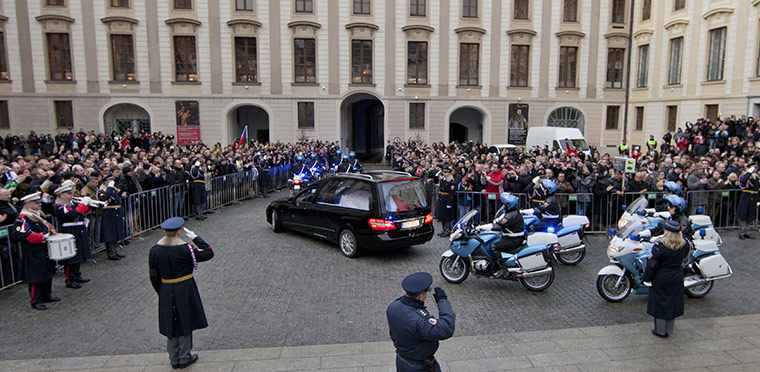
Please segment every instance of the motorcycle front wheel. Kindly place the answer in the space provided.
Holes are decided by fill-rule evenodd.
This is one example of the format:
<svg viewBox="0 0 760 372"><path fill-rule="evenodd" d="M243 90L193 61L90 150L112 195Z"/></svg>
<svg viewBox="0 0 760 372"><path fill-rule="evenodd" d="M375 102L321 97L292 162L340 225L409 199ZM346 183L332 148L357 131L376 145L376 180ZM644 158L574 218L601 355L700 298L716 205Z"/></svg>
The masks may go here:
<svg viewBox="0 0 760 372"><path fill-rule="evenodd" d="M600 296L609 302L620 302L626 299L629 295L631 291L631 282L628 275L623 275L622 280L619 276L613 275L602 275L597 277L597 289ZM620 284L616 287L618 280L620 280Z"/></svg>
<svg viewBox="0 0 760 372"><path fill-rule="evenodd" d="M685 289L685 293L688 297L693 298L700 298L704 297L709 294L713 287L715 281L708 281L708 282L698 285L690 287Z"/></svg>
<svg viewBox="0 0 760 372"><path fill-rule="evenodd" d="M458 284L464 281L469 276L469 261L456 255L446 257L442 257L439 264L440 271L445 280L451 283Z"/></svg>
<svg viewBox="0 0 760 372"><path fill-rule="evenodd" d="M549 262L549 268L553 269L548 273L549 274L528 278L520 278L520 281L523 286L529 290L534 291L542 291L550 287L553 282L554 278L554 272L555 272L553 264Z"/></svg>

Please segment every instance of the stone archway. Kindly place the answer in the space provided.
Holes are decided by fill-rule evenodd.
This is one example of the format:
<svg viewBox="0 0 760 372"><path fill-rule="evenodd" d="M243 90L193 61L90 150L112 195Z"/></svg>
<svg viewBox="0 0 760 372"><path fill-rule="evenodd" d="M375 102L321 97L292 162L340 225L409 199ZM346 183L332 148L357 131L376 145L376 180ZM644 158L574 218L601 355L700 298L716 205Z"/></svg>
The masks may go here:
<svg viewBox="0 0 760 372"><path fill-rule="evenodd" d="M354 151L359 159L366 162L382 162L384 150L384 131L385 107L381 100L373 95L366 93L356 93L346 97L341 105L342 141L342 147L349 151Z"/></svg>
<svg viewBox="0 0 760 372"><path fill-rule="evenodd" d="M453 111L449 116L449 142L456 140L462 142L469 141L483 143L485 116L480 110L472 107L460 107Z"/></svg>
<svg viewBox="0 0 760 372"><path fill-rule="evenodd" d="M228 136L227 140L230 144L239 140L246 125L248 126L248 134L247 138L248 142L257 141L261 143L266 143L270 142L270 136L269 115L265 109L259 106L251 104L245 104L230 110L227 116L228 126Z"/></svg>
<svg viewBox="0 0 760 372"><path fill-rule="evenodd" d="M146 109L138 105L130 103L119 103L108 108L103 114L104 132L109 133L115 131L119 133L123 133L128 130L134 133L139 133L143 130L151 134L151 125L150 116Z"/></svg>
<svg viewBox="0 0 760 372"><path fill-rule="evenodd" d="M585 117L581 111L574 107L565 106L563 107L558 107L551 112L547 118L547 126L554 127L577 128L583 133L585 133Z"/></svg>

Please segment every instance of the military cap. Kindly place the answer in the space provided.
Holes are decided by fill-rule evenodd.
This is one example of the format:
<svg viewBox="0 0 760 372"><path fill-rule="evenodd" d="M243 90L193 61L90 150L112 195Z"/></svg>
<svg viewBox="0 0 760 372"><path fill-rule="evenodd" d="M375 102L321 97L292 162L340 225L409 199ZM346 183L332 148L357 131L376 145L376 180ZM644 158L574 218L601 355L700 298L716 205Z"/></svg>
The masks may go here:
<svg viewBox="0 0 760 372"><path fill-rule="evenodd" d="M164 221L160 226L160 228L166 231L174 231L178 230L183 227L184 223L184 219L180 217L173 217Z"/></svg>
<svg viewBox="0 0 760 372"><path fill-rule="evenodd" d="M20 199L21 203L34 202L40 202L42 198L41 192L34 192L36 193L32 193L25 196Z"/></svg>
<svg viewBox="0 0 760 372"><path fill-rule="evenodd" d="M415 295L421 293L426 290L430 287L433 281L431 274L424 272L418 272L410 275L403 279L402 283L402 287L407 293Z"/></svg>

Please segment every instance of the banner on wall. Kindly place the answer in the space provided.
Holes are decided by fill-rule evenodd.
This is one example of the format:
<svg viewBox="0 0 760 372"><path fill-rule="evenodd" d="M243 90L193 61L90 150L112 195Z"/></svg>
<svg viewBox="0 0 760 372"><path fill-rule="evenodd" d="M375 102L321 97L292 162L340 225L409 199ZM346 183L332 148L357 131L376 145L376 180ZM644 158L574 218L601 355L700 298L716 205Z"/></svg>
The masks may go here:
<svg viewBox="0 0 760 372"><path fill-rule="evenodd" d="M199 101L176 101L175 103L177 127L177 143L180 145L187 145L199 142L201 141L200 131L199 110Z"/></svg>
<svg viewBox="0 0 760 372"><path fill-rule="evenodd" d="M521 145L525 145L529 123L528 117L529 109L529 104L509 104L508 114L508 144Z"/></svg>

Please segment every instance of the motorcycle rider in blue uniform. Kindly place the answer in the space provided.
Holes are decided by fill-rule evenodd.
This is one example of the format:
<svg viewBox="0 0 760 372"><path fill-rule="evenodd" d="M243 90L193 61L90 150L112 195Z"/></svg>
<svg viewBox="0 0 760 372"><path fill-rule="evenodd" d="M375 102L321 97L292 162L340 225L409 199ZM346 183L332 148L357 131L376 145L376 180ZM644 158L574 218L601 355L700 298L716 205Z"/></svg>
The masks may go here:
<svg viewBox="0 0 760 372"><path fill-rule="evenodd" d="M362 165L356 157L355 151L351 151L349 155L350 164L352 169L352 172L357 173L361 173L363 169Z"/></svg>
<svg viewBox="0 0 760 372"><path fill-rule="evenodd" d="M668 212L671 214L671 220L678 222L681 227L681 230L684 236L688 240L693 240L693 236L694 232L691 226L691 223L685 213L687 203L682 197L675 195L669 195L664 198L666 202Z"/></svg>
<svg viewBox="0 0 760 372"><path fill-rule="evenodd" d="M351 168L349 160L349 155L344 154L341 161L338 165L336 169L337 174L338 173L349 173L351 172Z"/></svg>
<svg viewBox="0 0 760 372"><path fill-rule="evenodd" d="M668 207L668 202L666 201L666 197L671 195L680 196L682 189L680 185L675 182L670 181L664 183L663 186L665 193L662 197L656 200L655 205L655 211L666 211Z"/></svg>
<svg viewBox="0 0 760 372"><path fill-rule="evenodd" d="M290 177L292 179L294 175L300 175L298 174L308 175L308 168L306 164L304 162L304 157L301 155L297 155L295 159L295 162L291 168L291 172Z"/></svg>
<svg viewBox="0 0 760 372"><path fill-rule="evenodd" d="M535 231L545 231L549 227L553 227L559 225L561 218L561 212L559 204L554 196L558 189L557 185L553 182L547 179L542 179L539 185L546 197L543 203L533 208L535 214L539 218L539 222L535 226Z"/></svg>
<svg viewBox="0 0 760 372"><path fill-rule="evenodd" d="M424 271L408 275L402 282L402 287L406 294L392 302L388 307L386 313L389 325L390 336L396 349L396 371L401 372L440 372L441 368L433 356L439 347L439 340L449 339L453 335L455 328L455 315L443 289L436 287L433 295L439 310L439 319L435 318L426 308L424 304L433 281L432 276Z"/></svg>
<svg viewBox="0 0 760 372"><path fill-rule="evenodd" d="M501 256L501 252L508 253L514 253L514 251L522 246L526 236L525 231L524 219L518 209L519 199L517 196L505 192L500 194L500 199L505 208L505 213L493 221L492 231L502 231L502 236L501 240L493 244L489 248L493 258L492 265L496 277L502 276L505 270Z"/></svg>

